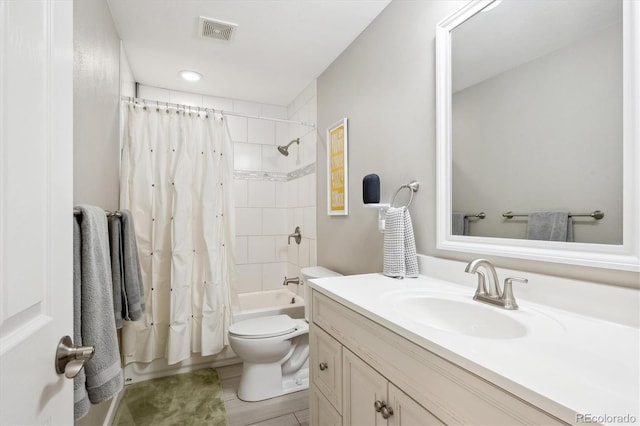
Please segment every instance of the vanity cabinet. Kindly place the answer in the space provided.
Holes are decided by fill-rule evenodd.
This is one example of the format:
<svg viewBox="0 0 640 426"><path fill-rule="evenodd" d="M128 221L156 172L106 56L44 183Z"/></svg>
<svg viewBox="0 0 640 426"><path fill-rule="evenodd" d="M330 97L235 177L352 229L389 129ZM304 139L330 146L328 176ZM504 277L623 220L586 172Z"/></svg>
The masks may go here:
<svg viewBox="0 0 640 426"><path fill-rule="evenodd" d="M566 424L555 417L480 377L448 361L319 292L314 290L312 294L312 322L310 331L311 413L311 425L387 425L489 424L498 425L535 424L546 425ZM388 415L388 419L383 418L383 413ZM382 403L387 411L382 410Z"/></svg>

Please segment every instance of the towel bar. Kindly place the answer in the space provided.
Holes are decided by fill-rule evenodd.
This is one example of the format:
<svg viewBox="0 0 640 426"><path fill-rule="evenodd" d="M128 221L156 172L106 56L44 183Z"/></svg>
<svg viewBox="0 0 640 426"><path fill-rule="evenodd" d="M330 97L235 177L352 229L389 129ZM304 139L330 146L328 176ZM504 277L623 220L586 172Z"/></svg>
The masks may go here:
<svg viewBox="0 0 640 426"><path fill-rule="evenodd" d="M120 211L105 211L105 214L108 216L116 216L120 217L121 215ZM74 216L82 214L80 213L82 212L78 209L74 208L73 211Z"/></svg>
<svg viewBox="0 0 640 426"><path fill-rule="evenodd" d="M390 206L393 207L393 205L397 196L401 190L406 188L410 189L410 198L406 206L404 207L408 208L411 204L413 199L414 193L418 191L419 187L419 182L415 181L411 181L410 183L402 185L398 188L394 194L390 203Z"/></svg>
<svg viewBox="0 0 640 426"><path fill-rule="evenodd" d="M481 213L473 214L465 214L464 217L467 218L475 218L484 219L486 216L487 215L483 212L479 212Z"/></svg>
<svg viewBox="0 0 640 426"><path fill-rule="evenodd" d="M589 213L568 213L568 217L591 217L597 220L601 220L604 216L604 212L600 210L596 210ZM503 213L502 216L508 219L512 219L514 217L526 217L530 214L519 214L508 211L510 212Z"/></svg>

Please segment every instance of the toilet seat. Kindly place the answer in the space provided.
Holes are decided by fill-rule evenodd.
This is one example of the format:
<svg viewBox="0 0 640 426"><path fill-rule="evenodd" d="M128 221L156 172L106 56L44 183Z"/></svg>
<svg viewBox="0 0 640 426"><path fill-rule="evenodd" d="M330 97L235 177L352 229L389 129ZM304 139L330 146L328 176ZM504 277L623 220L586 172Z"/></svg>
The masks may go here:
<svg viewBox="0 0 640 426"><path fill-rule="evenodd" d="M262 317L244 320L233 324L229 327L229 334L240 338L255 339L275 337L291 333L297 329L299 323L291 318L287 315L276 315L272 316Z"/></svg>

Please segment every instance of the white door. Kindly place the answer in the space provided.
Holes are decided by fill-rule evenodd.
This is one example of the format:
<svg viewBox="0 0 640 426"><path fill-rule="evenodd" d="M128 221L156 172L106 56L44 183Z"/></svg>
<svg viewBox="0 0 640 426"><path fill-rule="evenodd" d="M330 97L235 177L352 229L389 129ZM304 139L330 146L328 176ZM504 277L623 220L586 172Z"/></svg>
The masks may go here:
<svg viewBox="0 0 640 426"><path fill-rule="evenodd" d="M73 424L73 381L56 374L54 366L55 352L59 339L64 335L72 335L72 226L73 84L73 2L69 0L0 0L0 425L34 425Z"/></svg>

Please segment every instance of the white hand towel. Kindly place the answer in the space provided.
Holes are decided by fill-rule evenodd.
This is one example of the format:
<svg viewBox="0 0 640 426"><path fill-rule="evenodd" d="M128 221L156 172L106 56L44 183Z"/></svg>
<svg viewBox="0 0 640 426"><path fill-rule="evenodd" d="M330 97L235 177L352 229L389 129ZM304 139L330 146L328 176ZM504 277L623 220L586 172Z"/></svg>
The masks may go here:
<svg viewBox="0 0 640 426"><path fill-rule="evenodd" d="M417 277L418 273L418 267L415 241L412 224L409 212L405 207L396 208L391 208L387 209L385 223L384 246L384 257L383 274L394 278Z"/></svg>

